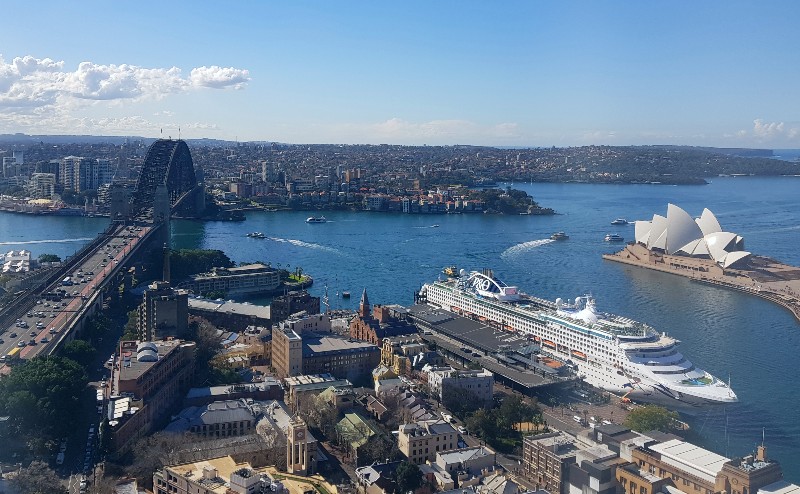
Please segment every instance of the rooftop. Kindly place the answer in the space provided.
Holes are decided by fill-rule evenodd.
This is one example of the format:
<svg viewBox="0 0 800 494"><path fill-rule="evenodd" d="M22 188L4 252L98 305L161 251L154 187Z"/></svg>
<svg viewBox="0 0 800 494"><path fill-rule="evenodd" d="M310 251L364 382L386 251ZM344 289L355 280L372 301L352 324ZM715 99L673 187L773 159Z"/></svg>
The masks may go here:
<svg viewBox="0 0 800 494"><path fill-rule="evenodd" d="M460 463L496 454L495 452L488 448L483 446L479 446L475 447L436 453L446 464L453 464Z"/></svg>
<svg viewBox="0 0 800 494"><path fill-rule="evenodd" d="M247 303L240 303L229 300L225 301L219 301L200 298L189 298L188 303L189 309L191 309L228 314L236 314L264 319L270 319L271 312L269 306L256 305Z"/></svg>
<svg viewBox="0 0 800 494"><path fill-rule="evenodd" d="M717 474L720 472L723 466L729 459L710 451L680 440L671 440L664 443L661 443L650 446L649 449L661 454L661 460L686 472L697 476L711 483L715 482Z"/></svg>
<svg viewBox="0 0 800 494"><path fill-rule="evenodd" d="M347 379L338 379L330 374L321 374L319 375L302 375L284 378L284 382L287 387L292 388L298 391L302 391L312 389L325 389L331 386L353 386Z"/></svg>
<svg viewBox="0 0 800 494"><path fill-rule="evenodd" d="M258 383L247 383L231 385L217 386L202 388L191 388L188 392L186 398L188 399L199 398L209 396L218 396L222 397L234 393L264 391L271 387L279 385L278 381L272 377L268 376L264 378L264 382Z"/></svg>
<svg viewBox="0 0 800 494"><path fill-rule="evenodd" d="M252 470L256 475L268 475L266 469L252 469L249 463L236 463L230 456L226 456L197 462L183 464L172 466L166 468L175 474L199 483L212 492L219 494L224 494L228 491L231 474L244 468L248 470ZM204 478L204 472L210 472L216 471L216 475L212 478ZM211 476L207 473L206 477Z"/></svg>
<svg viewBox="0 0 800 494"><path fill-rule="evenodd" d="M184 346L194 346L195 342L187 342L176 339L174 340L166 340L151 342L147 342L148 348L156 350L153 352L146 350L138 352L136 342L123 342L121 346L121 355L119 377L119 381L125 381L134 380L138 378L159 362L171 352L177 348Z"/></svg>
<svg viewBox="0 0 800 494"><path fill-rule="evenodd" d="M428 435L434 435L455 433L456 432L450 423L440 419L436 419L432 420L425 420L410 424L403 424L399 426L399 431L403 434L416 437Z"/></svg>
<svg viewBox="0 0 800 494"><path fill-rule="evenodd" d="M379 351L378 347L369 342L354 340L345 337L334 335L320 335L313 333L307 333L303 335L303 356L308 357L327 352L358 352L373 349Z"/></svg>

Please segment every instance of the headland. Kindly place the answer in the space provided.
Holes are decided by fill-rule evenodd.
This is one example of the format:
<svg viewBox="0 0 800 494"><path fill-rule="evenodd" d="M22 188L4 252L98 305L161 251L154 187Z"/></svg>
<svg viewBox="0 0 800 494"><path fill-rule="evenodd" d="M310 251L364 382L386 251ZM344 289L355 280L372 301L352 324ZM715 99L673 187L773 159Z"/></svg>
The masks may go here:
<svg viewBox="0 0 800 494"><path fill-rule="evenodd" d="M649 249L640 243L629 243L618 253L602 255L604 259L686 277L701 283L728 288L760 297L780 305L793 313L796 319L800 322L800 268L782 263L771 258L753 255L749 257L747 263L736 268L724 268L712 259L697 258L670 254Z"/></svg>

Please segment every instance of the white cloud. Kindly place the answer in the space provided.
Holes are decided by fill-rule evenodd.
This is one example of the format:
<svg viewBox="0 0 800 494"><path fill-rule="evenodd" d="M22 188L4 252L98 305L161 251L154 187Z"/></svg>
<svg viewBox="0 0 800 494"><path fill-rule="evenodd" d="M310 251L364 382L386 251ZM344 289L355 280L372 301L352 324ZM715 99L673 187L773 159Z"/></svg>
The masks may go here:
<svg viewBox="0 0 800 494"><path fill-rule="evenodd" d="M755 119L753 123L753 134L758 137L763 138L771 138L784 133L784 122L765 122L761 119Z"/></svg>
<svg viewBox="0 0 800 494"><path fill-rule="evenodd" d="M193 68L189 77L185 79L178 67L162 68L148 68L125 64L98 64L91 62L81 62L75 70L65 70L63 61L56 62L48 58L40 59L29 56L15 58L7 63L0 55L0 108L29 113L34 109L58 105L63 107L87 105L97 101L136 101L146 99L159 99L171 94L188 92L200 88L227 89L241 89L250 80L248 71L231 67L205 66Z"/></svg>
<svg viewBox="0 0 800 494"><path fill-rule="evenodd" d="M241 89L250 79L248 70L238 69L231 67L210 66L210 67L204 66L192 69L190 76L190 80L195 86L221 89L226 88Z"/></svg>

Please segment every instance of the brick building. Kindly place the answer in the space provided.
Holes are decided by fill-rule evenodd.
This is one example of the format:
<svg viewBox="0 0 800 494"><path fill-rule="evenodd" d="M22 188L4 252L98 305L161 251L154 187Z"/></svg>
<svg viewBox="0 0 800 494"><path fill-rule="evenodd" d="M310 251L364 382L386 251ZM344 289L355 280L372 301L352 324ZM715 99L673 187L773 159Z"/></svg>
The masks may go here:
<svg viewBox="0 0 800 494"><path fill-rule="evenodd" d="M418 333L417 328L405 318L406 310L400 306L388 306L376 305L372 309L369 301L366 289L364 289L357 314L350 324L350 337L357 340L366 341L376 345L381 345L384 338Z"/></svg>

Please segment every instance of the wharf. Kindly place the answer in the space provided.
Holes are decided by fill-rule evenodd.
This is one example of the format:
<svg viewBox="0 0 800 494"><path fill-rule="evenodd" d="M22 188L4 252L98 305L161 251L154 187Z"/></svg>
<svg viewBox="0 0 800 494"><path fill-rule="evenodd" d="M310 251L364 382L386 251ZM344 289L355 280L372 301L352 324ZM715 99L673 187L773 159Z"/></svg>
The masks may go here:
<svg viewBox="0 0 800 494"><path fill-rule="evenodd" d="M499 329L482 322L466 318L450 312L423 304L417 304L408 308L408 315L413 323L420 329L420 336L423 341L432 342L450 359L464 365L475 363L495 374L495 381L528 396L535 396L535 391L550 390L572 386L578 378L568 372L560 365L554 369L545 363L554 361L548 357L539 362L524 358L509 359L504 354L529 346L533 343L520 334Z"/></svg>
<svg viewBox="0 0 800 494"><path fill-rule="evenodd" d="M727 288L757 296L777 304L788 310L800 321L800 268L782 263L770 258L752 255L746 267L734 269L730 268L723 269L712 260L690 258L664 254L648 250L642 245L631 243L618 253L602 255L603 259L686 277L699 283Z"/></svg>

